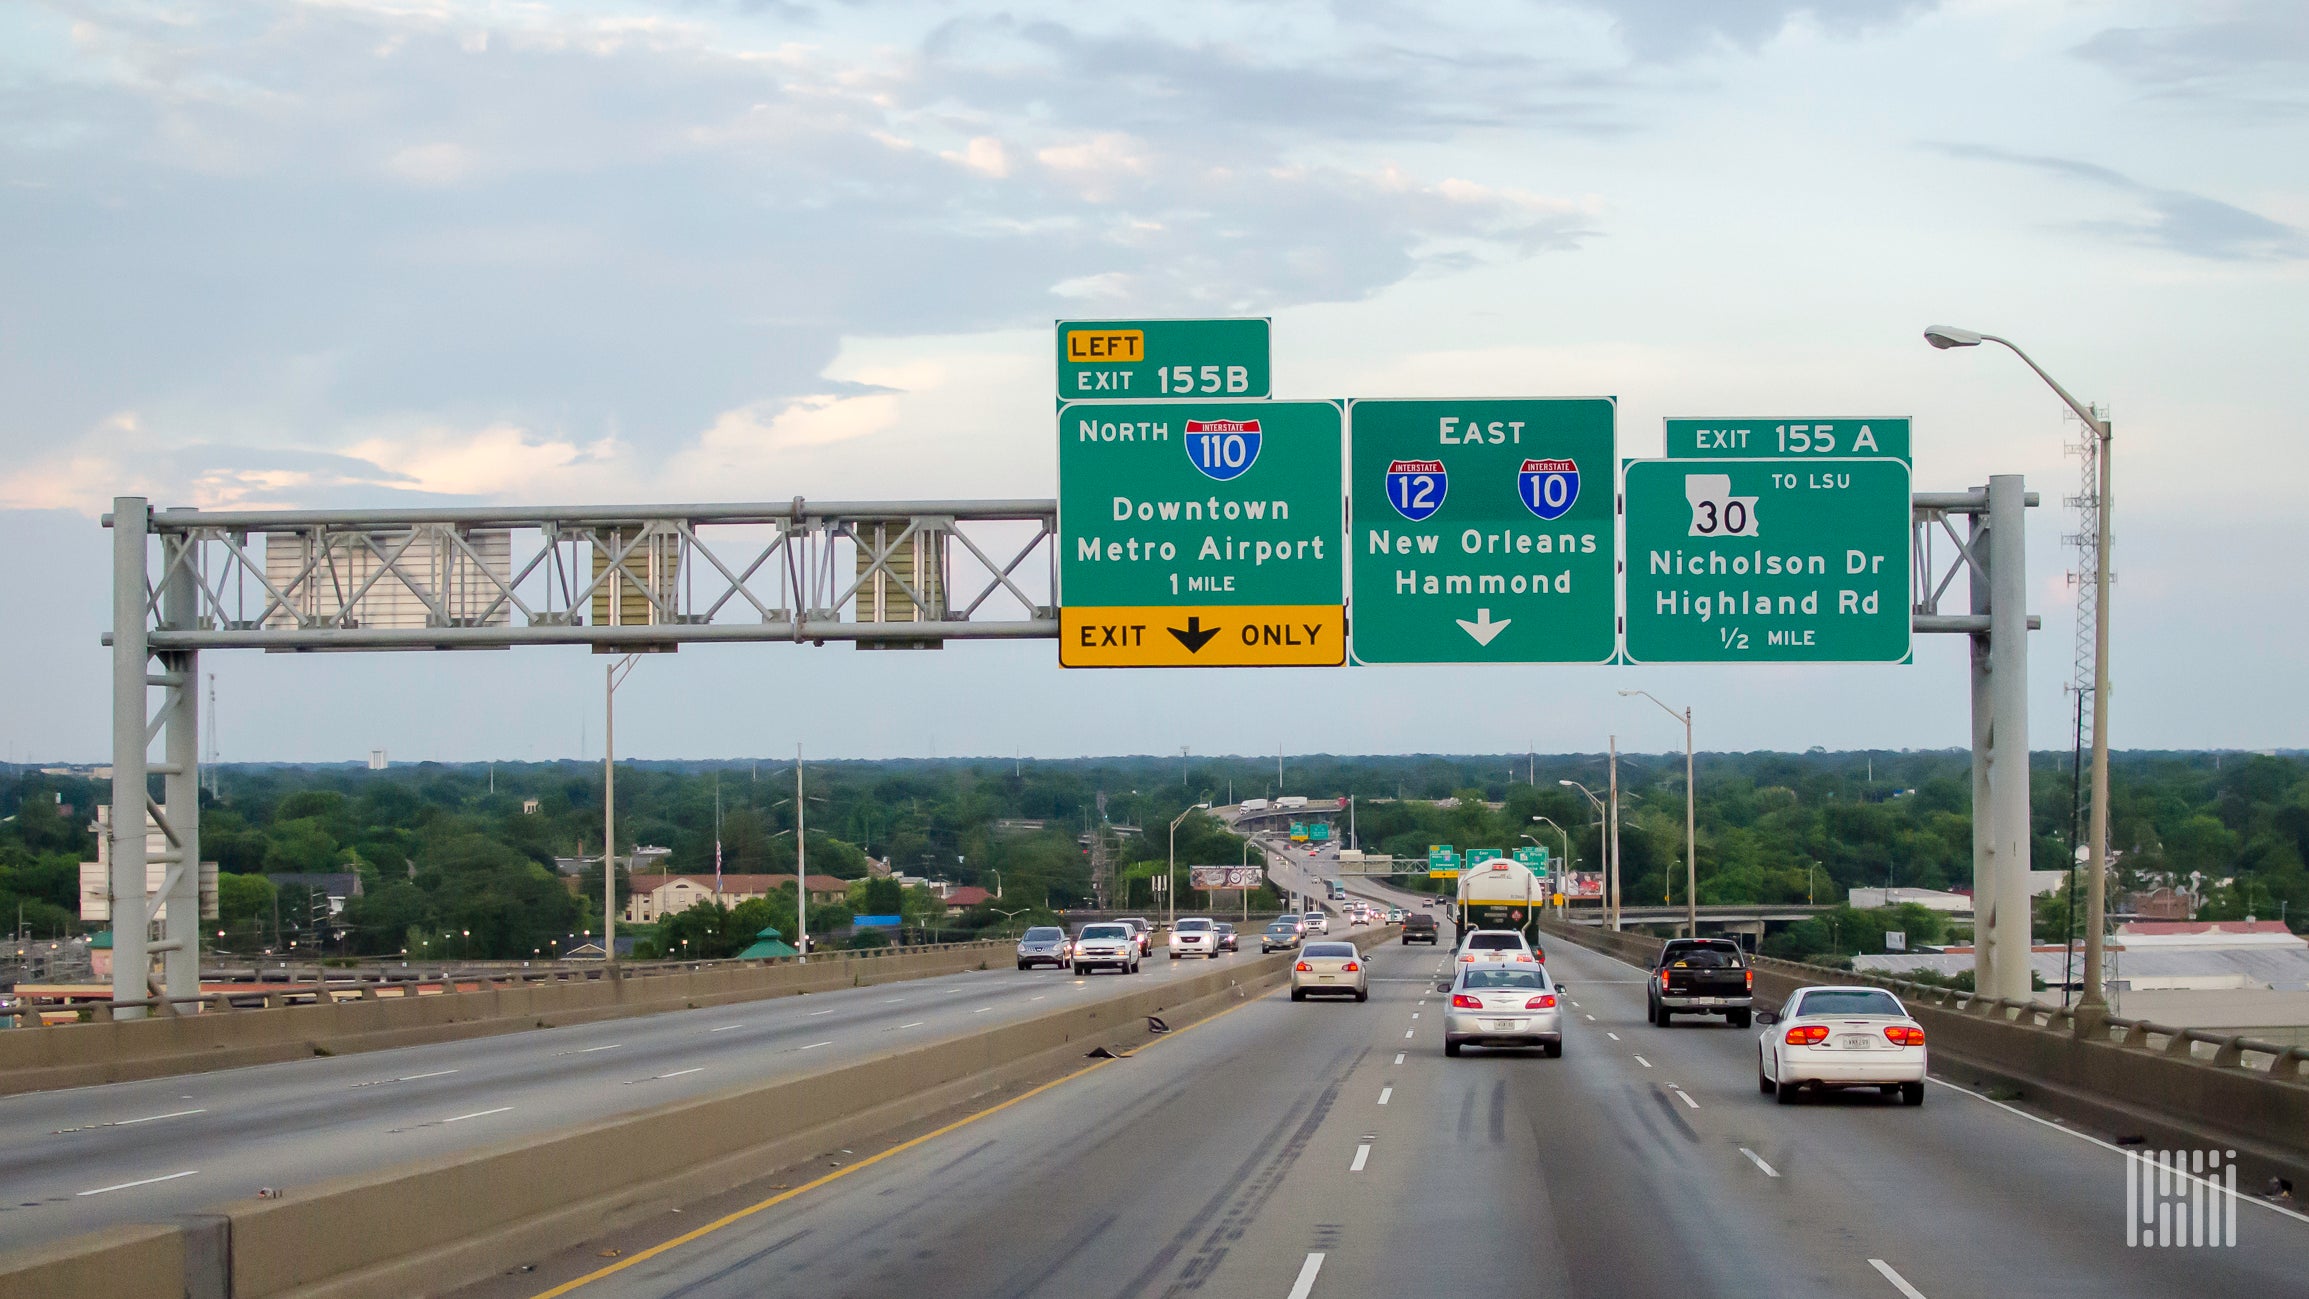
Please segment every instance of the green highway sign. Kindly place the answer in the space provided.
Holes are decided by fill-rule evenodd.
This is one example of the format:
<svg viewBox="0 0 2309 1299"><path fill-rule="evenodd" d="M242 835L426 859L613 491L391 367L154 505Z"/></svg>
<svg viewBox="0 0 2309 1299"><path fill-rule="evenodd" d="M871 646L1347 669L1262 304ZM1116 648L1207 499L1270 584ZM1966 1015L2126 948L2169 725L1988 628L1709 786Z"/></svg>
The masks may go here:
<svg viewBox="0 0 2309 1299"><path fill-rule="evenodd" d="M1681 418L1666 418L1666 458L1888 458L1912 463L1909 417L1815 419Z"/></svg>
<svg viewBox="0 0 2309 1299"><path fill-rule="evenodd" d="M1058 394L1062 400L1155 400L1267 398L1271 393L1269 320L1264 318L1222 318L1216 319L1061 321L1056 326Z"/></svg>
<svg viewBox="0 0 2309 1299"><path fill-rule="evenodd" d="M1329 401L1068 403L1059 410L1058 567L1062 666L1330 666L1344 663L1344 585L1342 561L1341 405Z"/></svg>
<svg viewBox="0 0 2309 1299"><path fill-rule="evenodd" d="M1626 599L1625 654L1631 662L1902 662L1910 657L1910 466L1898 460L1684 460L1632 461L1625 469Z"/></svg>
<svg viewBox="0 0 2309 1299"><path fill-rule="evenodd" d="M1349 403L1349 478L1354 660L1359 663L1603 663L1615 653L1615 399L1564 399L1360 400Z"/></svg>

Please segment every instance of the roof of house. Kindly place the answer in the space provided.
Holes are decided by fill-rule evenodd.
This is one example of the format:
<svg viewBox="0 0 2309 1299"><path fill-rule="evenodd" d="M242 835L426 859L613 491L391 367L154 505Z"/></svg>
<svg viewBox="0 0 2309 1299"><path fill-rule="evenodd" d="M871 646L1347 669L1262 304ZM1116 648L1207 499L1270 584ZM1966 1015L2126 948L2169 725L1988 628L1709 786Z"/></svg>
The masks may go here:
<svg viewBox="0 0 2309 1299"><path fill-rule="evenodd" d="M962 909L988 902L994 896L986 889L975 886L963 886L953 889L944 900L945 905L949 910Z"/></svg>
<svg viewBox="0 0 2309 1299"><path fill-rule="evenodd" d="M794 874L726 873L721 877L720 891L725 894L748 896L765 894L793 884L796 878ZM638 893L654 892L680 881L710 894L715 888L715 877L709 873L658 874L643 873L630 876L631 888ZM809 876L810 891L814 893L845 892L849 881L829 875L814 873Z"/></svg>
<svg viewBox="0 0 2309 1299"><path fill-rule="evenodd" d="M2290 935L2290 928L2282 921L2207 921L2135 920L2119 925L2118 935L2129 936L2275 934Z"/></svg>

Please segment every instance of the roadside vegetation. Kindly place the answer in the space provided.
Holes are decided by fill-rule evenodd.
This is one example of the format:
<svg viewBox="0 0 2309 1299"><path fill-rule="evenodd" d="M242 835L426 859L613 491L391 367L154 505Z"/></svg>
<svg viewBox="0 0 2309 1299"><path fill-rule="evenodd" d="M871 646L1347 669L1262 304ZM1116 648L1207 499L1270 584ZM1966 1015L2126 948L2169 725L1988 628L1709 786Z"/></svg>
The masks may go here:
<svg viewBox="0 0 2309 1299"><path fill-rule="evenodd" d="M1589 870L1601 860L1593 806L1563 779L1605 791L1601 756L1412 757L1288 759L1280 786L1273 762L1254 759L966 760L811 763L809 872L853 881L848 899L812 907L811 932L831 936L857 914L903 915L911 937L1015 930L1091 902L1094 832L1115 869L1117 907L1153 912L1170 852L1170 821L1195 804L1288 794L1354 798L1353 827L1360 848L1410 862L1412 888L1443 889L1422 872L1430 845L1507 850L1535 842ZM551 954L566 937L599 928L600 866L563 874L555 860L600 854L601 812L598 764L422 764L373 772L354 766L226 766L202 820L203 855L220 863L221 948L518 959ZM1701 903L1840 903L1852 887L1968 888L1971 866L1969 758L1963 751L1700 755L1697 870ZM2113 837L2121 892L2167 885L2195 893L2201 918L2280 917L2309 930L2309 762L2294 756L2126 752L2115 761ZM621 763L617 788L620 855L643 843L669 850L659 870L710 875L718 842L727 873L792 873L792 770L768 763ZM0 768L0 922L41 938L77 932L77 863L95 859L90 823L109 783ZM1684 901L1682 758L1622 755L1624 899L1629 906ZM1907 906L1892 912L1832 911L1774 934L1767 951L1805 957L1880 951L1888 928L1923 946L1950 938L1938 914ZM641 933L645 954L723 956L745 948L764 927L795 933L792 893L727 908L703 908ZM2075 815L2067 754L2036 760L2034 858L2039 869L2064 869L2071 859ZM1177 826L1178 865L1240 864L1245 842L1199 811ZM867 878L869 857L913 876L1001 890L1001 898L951 918L928 890ZM283 875L357 872L364 891L333 923L312 892ZM2068 926L2068 899L2059 893L2037 903L2038 935L2058 942ZM1239 901L1181 893L1181 909L1233 910Z"/></svg>

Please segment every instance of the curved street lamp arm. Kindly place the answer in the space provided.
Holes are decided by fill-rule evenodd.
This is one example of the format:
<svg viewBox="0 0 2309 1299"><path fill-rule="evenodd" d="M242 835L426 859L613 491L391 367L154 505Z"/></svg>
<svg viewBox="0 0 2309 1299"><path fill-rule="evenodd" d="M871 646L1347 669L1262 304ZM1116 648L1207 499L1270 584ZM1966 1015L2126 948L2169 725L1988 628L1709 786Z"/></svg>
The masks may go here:
<svg viewBox="0 0 2309 1299"><path fill-rule="evenodd" d="M2111 431L2108 423L2092 411L2090 407L2080 401L2040 366L2018 345L2002 337L1985 333L1980 335L1983 341L1996 342L2011 351L2027 365L2100 437L2107 438Z"/></svg>

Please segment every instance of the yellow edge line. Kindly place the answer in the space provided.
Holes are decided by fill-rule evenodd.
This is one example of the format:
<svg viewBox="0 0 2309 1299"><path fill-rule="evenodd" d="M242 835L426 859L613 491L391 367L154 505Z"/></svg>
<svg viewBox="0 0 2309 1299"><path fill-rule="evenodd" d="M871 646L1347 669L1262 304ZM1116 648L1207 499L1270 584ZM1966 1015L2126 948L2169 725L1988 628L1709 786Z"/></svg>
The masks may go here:
<svg viewBox="0 0 2309 1299"><path fill-rule="evenodd" d="M1017 1105L1115 1062L1105 1059L1073 1071L1002 1102L966 1116L794 1188L741 1208L705 1225L533 1296L533 1299L556 1299L756 1214ZM1136 1054L1257 1002L1267 993L1201 1019L1139 1048Z"/></svg>

